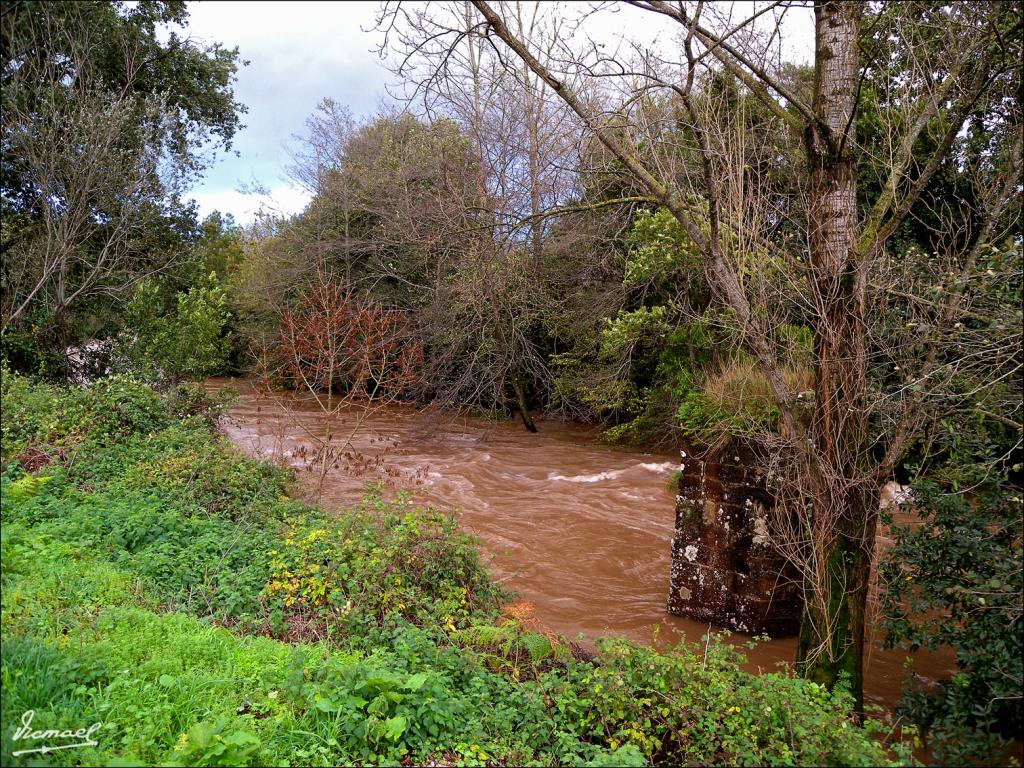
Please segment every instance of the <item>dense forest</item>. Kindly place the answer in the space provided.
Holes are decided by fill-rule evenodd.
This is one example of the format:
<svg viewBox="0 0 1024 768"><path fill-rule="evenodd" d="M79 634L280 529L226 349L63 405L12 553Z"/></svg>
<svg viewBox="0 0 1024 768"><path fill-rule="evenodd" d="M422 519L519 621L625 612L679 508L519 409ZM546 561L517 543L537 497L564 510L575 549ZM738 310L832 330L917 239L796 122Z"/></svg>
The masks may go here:
<svg viewBox="0 0 1024 768"><path fill-rule="evenodd" d="M1020 2L814 2L814 57L796 64L780 55L785 4L624 2L673 30L671 46L651 47L637 28L608 48L587 35L600 9L514 2L383 3L368 39L397 83L397 98L368 118L325 96L293 142L288 177L310 195L304 211L237 223L228 211L202 217L186 194L242 131L246 108L233 93L241 52L168 31L189 21L185 2L8 2L0 17L3 70L0 211L3 396L3 760L5 764L432 764L874 764L915 762L1001 764L1022 740L1022 322L1022 9ZM766 471L774 504L765 536L802 581L803 611L793 670L753 676L714 634L665 652L611 638L591 651L541 628L491 579L474 543L445 512L375 491L345 511L311 504L348 444L332 425L341 412L397 402L519 423L532 434L555 418L597 425L605 442L708 456L739 445ZM229 403L200 386L209 376L245 376L266 394L308 397L322 412L310 483L242 454L218 431ZM888 648L955 648L956 674L928 682L910 670L895 713L864 707L863 676L875 621ZM31 729L68 728L106 722L85 748L32 755ZM898 526L880 505L883 486L901 483L915 524ZM892 525L893 546L877 552L878 527Z"/></svg>

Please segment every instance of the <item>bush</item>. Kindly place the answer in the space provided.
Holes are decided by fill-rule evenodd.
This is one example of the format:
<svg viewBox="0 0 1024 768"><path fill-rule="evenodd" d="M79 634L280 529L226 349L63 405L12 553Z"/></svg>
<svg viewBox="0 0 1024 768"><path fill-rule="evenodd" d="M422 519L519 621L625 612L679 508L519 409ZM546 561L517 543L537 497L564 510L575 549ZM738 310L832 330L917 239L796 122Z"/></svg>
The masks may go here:
<svg viewBox="0 0 1024 768"><path fill-rule="evenodd" d="M227 306L227 297L214 272L187 290L168 296L167 290L152 278L140 282L125 310L125 325L129 330L119 339L118 352L126 368L150 380L164 379L174 382L183 379L201 379L225 369L232 347L232 341L226 329L230 318Z"/></svg>
<svg viewBox="0 0 1024 768"><path fill-rule="evenodd" d="M588 739L598 739L612 750L630 744L655 763L757 765L775 764L880 765L886 762L885 753L849 721L850 698L842 692L833 693L812 682L779 674L748 675L739 668L743 660L732 646L712 637L705 648L681 645L666 653L618 640L603 641L595 664L573 664L564 674L549 674L541 681L548 697L554 702L559 723Z"/></svg>
<svg viewBox="0 0 1024 768"><path fill-rule="evenodd" d="M119 440L137 433L148 433L165 428L171 421L166 401L150 387L129 376L113 376L99 380L88 388L66 387L37 383L19 375L3 371L0 399L3 415L0 437L0 453L5 466L29 446L43 446L51 449L68 447L81 443L86 437L104 443Z"/></svg>
<svg viewBox="0 0 1024 768"><path fill-rule="evenodd" d="M886 753L850 720L849 698L783 675L753 676L743 672L734 651L711 638L706 652L682 646L667 654L622 642L607 642L592 662L518 613L516 621L498 619L503 592L490 582L473 542L449 515L372 494L348 512L335 516L287 497L288 475L243 456L213 433L207 418L173 416L171 402L117 378L80 391L4 380L4 409L17 417L2 435L23 445L59 441L64 452L30 475L15 461L0 476L2 614L3 764L28 765L34 756L14 757L11 736L24 710L35 709L34 728L62 728L99 722L98 746L46 755L58 765L129 763L225 765L393 763L631 765L666 762L883 764ZM44 413L51 407L69 421L53 423ZM111 410L103 421L94 413L101 403Z"/></svg>
<svg viewBox="0 0 1024 768"><path fill-rule="evenodd" d="M287 521L276 548L272 551L271 576L263 593L278 631L294 638L308 636L328 626L357 637L398 618L420 626L454 628L467 625L471 618L493 615L504 594L489 581L472 539L458 530L456 520L431 509L416 508L401 499L386 505L369 496L362 511L353 510L340 521L306 512Z"/></svg>
<svg viewBox="0 0 1024 768"><path fill-rule="evenodd" d="M172 414L176 417L183 419L191 417L197 417L203 419L211 427L216 425L227 410L237 399L237 393L231 387L223 387L211 396L200 382L182 382L169 393L169 403Z"/></svg>
<svg viewBox="0 0 1024 768"><path fill-rule="evenodd" d="M955 646L958 671L951 679L940 681L929 691L915 676L909 680L900 709L923 727L929 745L940 762L962 764L980 762L997 764L1006 758L1011 740L1021 740L1024 711L1020 698L1024 683L1021 666L1024 644L1021 597L1024 586L1021 567L1022 523L1020 512L1020 491L992 479L975 487L970 500L962 493L943 493L935 483L919 482L913 488L913 505L923 518L921 526L897 528L896 544L888 554L883 569L887 590L884 597L888 646L912 649Z"/></svg>

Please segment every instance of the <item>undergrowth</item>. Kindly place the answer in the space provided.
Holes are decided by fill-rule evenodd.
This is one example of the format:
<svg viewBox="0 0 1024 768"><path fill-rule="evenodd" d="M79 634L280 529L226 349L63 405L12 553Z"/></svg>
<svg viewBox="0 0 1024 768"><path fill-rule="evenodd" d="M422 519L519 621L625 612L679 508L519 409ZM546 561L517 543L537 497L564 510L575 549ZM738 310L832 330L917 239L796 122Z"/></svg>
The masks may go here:
<svg viewBox="0 0 1024 768"><path fill-rule="evenodd" d="M400 498L387 501L372 493L351 509L331 514L291 498L289 475L242 455L214 431L216 415L196 392L189 393L186 408L129 379L109 379L86 389L58 389L4 374L2 393L2 755L2 764L324 765L410 762L473 765L642 765L650 763L813 764L878 765L893 757L850 718L850 697L783 674L748 675L733 647L713 640L696 650L684 644L666 654L619 640L602 641L594 657L548 631L490 581L475 545L450 516ZM75 729L99 723L94 746L16 757L14 753L43 742L12 738L30 710L32 730Z"/></svg>

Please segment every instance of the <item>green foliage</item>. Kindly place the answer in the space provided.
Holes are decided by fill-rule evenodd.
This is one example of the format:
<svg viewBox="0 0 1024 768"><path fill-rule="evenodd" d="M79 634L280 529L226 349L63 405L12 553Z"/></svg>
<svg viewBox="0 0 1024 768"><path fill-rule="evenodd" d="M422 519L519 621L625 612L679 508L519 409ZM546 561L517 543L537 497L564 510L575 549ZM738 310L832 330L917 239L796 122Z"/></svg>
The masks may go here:
<svg viewBox="0 0 1024 768"><path fill-rule="evenodd" d="M666 384L652 387L647 387L637 393L632 401L624 404L621 414L629 419L603 431L604 438L613 443L620 442L641 444L666 441L670 442L676 435L672 420L675 402L673 389Z"/></svg>
<svg viewBox="0 0 1024 768"><path fill-rule="evenodd" d="M690 389L682 400L677 413L678 422L686 434L707 441L726 435L749 435L774 426L778 420L779 412L765 377L749 362L734 362L706 378L704 387Z"/></svg>
<svg viewBox="0 0 1024 768"><path fill-rule="evenodd" d="M172 0L126 7L111 3L98 3L81 6L46 8L44 3L28 2L13 8L3 24L4 76L5 85L16 69L13 65L26 43L38 39L40 26L52 31L36 55L45 60L61 63L68 75L87 74L111 96L127 91L135 96L163 95L173 113L166 140L175 154L187 156L192 172L198 172L213 158L200 152L208 141L229 150L246 108L234 99L232 85L239 62L238 49L228 50L217 44L205 46L168 29L168 25L187 25L188 10L184 2ZM19 93L6 95L32 103L55 94ZM13 160L13 168L5 172L5 199L18 198L7 194L7 184L20 189L7 175L20 166ZM12 160L5 155L5 167Z"/></svg>
<svg viewBox="0 0 1024 768"><path fill-rule="evenodd" d="M259 739L249 732L242 730L228 730L229 721L224 717L214 723L206 722L196 723L179 742L178 747L172 757L173 765L220 766L238 766L250 764L260 745ZM159 680L160 685L174 686L177 681L163 674Z"/></svg>
<svg viewBox="0 0 1024 768"><path fill-rule="evenodd" d="M195 204L181 200L181 191L204 171L219 149L229 150L246 108L234 98L233 85L239 62L238 50L200 42L174 28L188 23L188 9L183 1L135 3L99 2L59 4L24 2L13 5L0 24L3 104L0 210L4 235L3 355L19 371L59 378L68 374L64 351L88 340L109 338L121 328L120 310L130 287L147 274L174 272L185 261L198 233Z"/></svg>
<svg viewBox="0 0 1024 768"><path fill-rule="evenodd" d="M32 756L13 758L12 734L24 711L33 708L39 729L100 724L96 746L46 755L52 764L319 765L399 763L641 765L650 761L752 764L885 764L887 755L850 719L849 700L802 681L779 675L752 676L742 671L733 651L713 638L705 651L682 646L667 654L620 642L606 643L593 663L572 659L565 645L521 619L500 621L496 609L503 593L490 583L471 540L446 515L372 495L339 517L287 498L288 475L242 456L215 435L204 417L174 415L172 403L123 378L72 390L3 377L4 445L15 436L21 445L60 440L64 453L35 475L9 463L0 480L2 527L2 760L5 765L31 765ZM94 426L90 410L114 396L131 403L119 416ZM41 414L48 408L70 420L53 424Z"/></svg>
<svg viewBox="0 0 1024 768"><path fill-rule="evenodd" d="M674 273L681 272L691 274L701 272L701 257L697 248L674 216L666 208L658 208L653 211L641 211L635 218L627 239L629 250L626 261L624 281L627 286L639 286L648 283L665 281Z"/></svg>
<svg viewBox="0 0 1024 768"><path fill-rule="evenodd" d="M244 251L242 241L242 230L235 222L231 214L222 214L218 211L214 211L204 219L201 225L201 233L195 249L195 260L199 273L191 277L194 282L207 275L214 274L220 283L224 284L231 275L238 270L244 260Z"/></svg>
<svg viewBox="0 0 1024 768"><path fill-rule="evenodd" d="M168 394L168 403L173 416L183 420L194 417L204 420L211 427L215 426L238 397L236 391L230 387L223 387L212 394L207 392L203 384L196 382L182 382Z"/></svg>
<svg viewBox="0 0 1024 768"><path fill-rule="evenodd" d="M887 644L911 649L955 646L959 671L949 680L940 681L932 691L912 677L900 709L920 723L939 763L996 763L1005 758L1012 739L1020 740L1023 715L1020 694L1024 684L1020 662L1024 651L1024 622L1020 598L1024 587L1021 565L1022 547L1021 490L991 480L973 488L970 498L961 493L945 493L933 482L921 481L913 487L913 507L923 518L921 526L897 528L896 543L884 564Z"/></svg>
<svg viewBox="0 0 1024 768"><path fill-rule="evenodd" d="M365 500L362 511L347 515L342 521L311 514L307 511L286 521L271 556L271 574L263 593L264 602L277 616L279 630L328 627L356 636L400 618L419 626L465 627L472 617L493 614L503 594L489 582L472 539L459 531L455 519L434 510L417 508L402 498L386 504L372 495Z"/></svg>
<svg viewBox="0 0 1024 768"><path fill-rule="evenodd" d="M753 676L737 671L740 658L733 647L710 638L706 649L682 645L665 654L624 641L604 641L596 664L573 664L563 673L553 672L541 680L554 705L560 726L597 736L613 750L629 744L655 763L680 764L707 763L741 765L790 764L832 764L879 765L886 762L883 751L842 715L850 703L843 692L832 693L815 683L775 673Z"/></svg>
<svg viewBox="0 0 1024 768"><path fill-rule="evenodd" d="M0 453L5 464L28 445L38 445L61 449L71 446L90 436L110 440L138 433L160 430L168 426L170 415L166 402L152 389L130 376L113 376L99 380L89 388L64 388L42 384L34 384L28 379L4 370L0 387L4 417L0 426Z"/></svg>
<svg viewBox="0 0 1024 768"><path fill-rule="evenodd" d="M543 632L533 631L513 617L503 620L499 625L485 625L477 624L452 633L453 639L471 648L485 652L496 668L510 671L515 677L519 677L523 669L528 667L536 670L537 665L553 660L564 661L571 657L570 647L565 640Z"/></svg>
<svg viewBox="0 0 1024 768"><path fill-rule="evenodd" d="M776 428L780 415L774 392L767 377L752 359L741 353L736 353L719 368L705 371L700 387L691 387L679 398L678 423L688 437L707 443L732 436L753 437ZM798 361L781 368L780 373L788 392L795 393L796 403L813 404L813 376L809 365ZM802 343L803 335L798 328L790 346L785 348L794 361L806 360L809 355Z"/></svg>
<svg viewBox="0 0 1024 768"><path fill-rule="evenodd" d="M53 477L45 476L25 475L10 483L6 488L6 497L10 503L19 504L24 502L36 495Z"/></svg>
<svg viewBox="0 0 1024 768"><path fill-rule="evenodd" d="M79 423L92 435L110 439L116 439L132 434L154 431L165 427L171 420L164 400L152 389L132 377L112 376L98 381L79 395Z"/></svg>
<svg viewBox="0 0 1024 768"><path fill-rule="evenodd" d="M51 332L55 324L53 315L41 309L33 308L24 322L17 326L13 324L7 325L0 330L0 359L5 369L13 369L44 379L56 379L65 378L68 373L67 359L62 348L57 348Z"/></svg>
<svg viewBox="0 0 1024 768"><path fill-rule="evenodd" d="M710 346L699 322L671 328L667 320L675 312L672 307L657 305L628 312L622 311L613 319L605 319L597 362L590 374L590 382L578 387L575 396L598 412L615 417L620 423L605 430L605 438L613 442L639 442L657 440L672 428L672 417L678 402L692 387L692 378L689 372L690 360L707 362ZM620 370L611 376L599 373L600 367L615 366ZM570 365L580 365L568 355L564 362Z"/></svg>
<svg viewBox="0 0 1024 768"><path fill-rule="evenodd" d="M964 311L941 340L893 354L890 364L871 370L877 390L895 392L909 385L919 397L926 425L905 454L901 473L912 482L913 498L908 511L921 518L920 525L896 528L896 543L883 567L889 645L910 648L948 646L956 650L957 672L935 683L909 675L900 709L920 725L930 747L942 762L999 762L1005 759L1006 740L1021 739L1020 721L1022 630L1021 605L1021 436L1019 421L1021 397L1021 246L1010 239L978 247L976 271L964 287ZM900 350L897 339L931 332L935 318L932 312L913 312L903 300L889 306L877 325L887 338L880 347ZM900 254L912 279L922 281L927 301L941 300L947 265L938 255L911 244ZM936 369L950 372L921 383L903 375L927 353L937 361Z"/></svg>
<svg viewBox="0 0 1024 768"><path fill-rule="evenodd" d="M670 430L689 439L710 444L725 436L748 435L775 427L780 414L767 379L750 358L741 352L727 352L732 342L727 331L729 318L710 312L698 319L671 327L668 320L676 312L672 306L658 306L620 313L614 320L608 320L602 334L601 359L615 361L626 374L581 389L578 397L596 409L617 415L621 422L605 431L605 437L612 441L649 442ZM780 326L776 335L786 385L802 398L813 397L810 364L812 358L810 329L803 326ZM637 386L637 379L650 381L647 386Z"/></svg>
<svg viewBox="0 0 1024 768"><path fill-rule="evenodd" d="M621 312L613 319L606 320L606 326L602 332L601 355L611 358L628 347L633 347L650 335L664 336L668 329L665 320L667 308L661 305L652 307L644 307L628 312Z"/></svg>
<svg viewBox="0 0 1024 768"><path fill-rule="evenodd" d="M224 370L231 350L232 340L226 328L231 315L227 307L227 296L214 271L185 291L177 292L169 302L158 283L152 280L141 281L125 310L125 323L129 331L120 342L120 353L126 358L128 367L149 380L165 378L175 381L182 378L201 379Z"/></svg>
<svg viewBox="0 0 1024 768"><path fill-rule="evenodd" d="M262 609L256 597L269 572L263 552L269 545L269 534L258 529L246 531L226 520L210 517L199 508L182 505L168 509L168 499L158 494L130 491L121 484L82 483L93 492L78 487L59 471L44 488L29 499L20 501L9 489L22 481L4 480L4 526L12 526L6 544L6 556L15 564L40 556L39 542L67 541L62 550L78 558L88 551L144 584L149 594L164 604L227 620L255 622Z"/></svg>

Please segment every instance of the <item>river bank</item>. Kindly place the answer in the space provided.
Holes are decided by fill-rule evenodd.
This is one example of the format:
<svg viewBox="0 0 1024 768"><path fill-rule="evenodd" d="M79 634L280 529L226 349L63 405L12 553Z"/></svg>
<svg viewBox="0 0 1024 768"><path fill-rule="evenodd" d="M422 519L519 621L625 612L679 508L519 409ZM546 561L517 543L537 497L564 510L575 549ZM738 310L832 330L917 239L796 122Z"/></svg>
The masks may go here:
<svg viewBox="0 0 1024 768"><path fill-rule="evenodd" d="M48 764L319 765L396 763L457 765L631 765L688 763L877 765L892 759L871 736L889 727L871 720L866 731L852 721L848 696L780 674L748 675L729 645L680 646L665 654L621 640L602 643L594 659L547 634L488 580L473 542L441 511L371 495L343 510L325 511L297 500L290 474L245 457L214 431L209 403L183 387L170 400L127 378L104 379L85 389L54 387L3 376L3 572L3 763L30 765L44 747ZM31 710L33 728L62 732L101 723L91 742L64 752L54 740L26 747L13 737Z"/></svg>
<svg viewBox="0 0 1024 768"><path fill-rule="evenodd" d="M497 422L439 411L419 411L411 406L389 405L368 415L355 408L334 420L334 433L347 436L358 419L365 418L340 463L326 476L320 501L327 508L340 510L357 498L366 482L381 482L392 491L406 489L415 498L457 513L461 527L481 539L493 577L532 604L539 622L572 639L581 633L589 646L598 636L619 636L664 649L684 638L695 642L708 632L708 626L666 612L674 491L668 484L679 459L670 453L653 453L605 444L592 426L539 419L540 433L528 434L517 421ZM227 386L239 395L222 427L229 438L249 454L269 458L305 476L325 417L312 400L283 394L263 396L247 380L211 379L207 383L208 392ZM892 710L901 696L907 653L883 650L871 648L865 678L865 701ZM796 638L775 638L745 649L750 638L738 634L726 640L745 650L747 671L757 673L793 663ZM947 677L956 670L953 652L916 653L915 669L926 678Z"/></svg>

